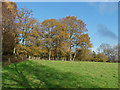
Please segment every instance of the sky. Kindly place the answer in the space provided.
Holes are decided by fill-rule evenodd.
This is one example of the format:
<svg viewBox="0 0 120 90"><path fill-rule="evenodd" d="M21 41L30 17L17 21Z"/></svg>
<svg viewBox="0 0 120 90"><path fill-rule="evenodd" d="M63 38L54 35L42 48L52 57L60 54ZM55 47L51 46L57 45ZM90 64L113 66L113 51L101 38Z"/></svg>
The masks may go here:
<svg viewBox="0 0 120 90"><path fill-rule="evenodd" d="M118 3L116 2L16 2L17 5L20 10L20 8L31 9L33 12L33 17L34 17L41 22L47 19L55 18L56 19L62 18L70 15L71 16L75 16L79 19L83 20L83 23L84 21L86 25L87 23L88 34L89 34L92 45L92 50L97 51L97 49L102 43L106 43L111 45L112 46L117 45L118 43Z"/></svg>

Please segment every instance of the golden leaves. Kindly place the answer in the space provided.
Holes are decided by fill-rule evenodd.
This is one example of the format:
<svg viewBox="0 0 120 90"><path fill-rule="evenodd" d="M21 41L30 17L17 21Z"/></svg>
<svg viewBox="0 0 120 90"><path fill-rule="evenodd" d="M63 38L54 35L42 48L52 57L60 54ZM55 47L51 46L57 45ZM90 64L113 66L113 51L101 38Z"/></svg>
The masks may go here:
<svg viewBox="0 0 120 90"><path fill-rule="evenodd" d="M32 11L28 10L26 10L22 8L21 10L17 10L17 18L16 23L17 29L19 36L18 38L20 41L17 47L18 47L20 53L30 55L40 55L41 52L43 52L47 53L51 50L54 55L52 56L54 56L57 54L61 53L62 56L67 55L67 52L70 50L68 49L75 46L89 48L91 44L90 43L90 39L88 34L85 34L83 33L87 31L86 25L83 21L74 16L68 16L59 20L53 19L49 19L45 20L41 23L32 17ZM9 7L10 9L10 6Z"/></svg>

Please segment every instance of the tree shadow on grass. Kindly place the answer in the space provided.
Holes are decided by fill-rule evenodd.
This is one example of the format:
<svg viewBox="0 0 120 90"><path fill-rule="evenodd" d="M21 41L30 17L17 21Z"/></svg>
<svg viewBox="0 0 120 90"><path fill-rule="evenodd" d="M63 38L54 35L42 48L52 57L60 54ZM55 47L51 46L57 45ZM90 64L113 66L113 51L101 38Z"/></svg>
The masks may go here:
<svg viewBox="0 0 120 90"><path fill-rule="evenodd" d="M25 75L24 75L22 71L18 70L17 65L18 64L14 64L13 63L14 67L8 68L7 67L8 71L9 72L5 73L2 74L3 82L2 81L3 89L5 85L9 86L9 88L11 88L10 85L14 84L13 85L16 86L17 84L23 87L31 87L29 84L28 80L27 80ZM5 82L4 81L5 79L10 83L8 84ZM16 82L18 83L12 83L13 81ZM12 86L12 87L13 87L14 86Z"/></svg>
<svg viewBox="0 0 120 90"><path fill-rule="evenodd" d="M2 88L3 86L3 88L7 87L12 88L84 88L89 85L90 86L94 88L99 88L98 86L91 84L91 82L86 80L86 78L82 76L79 75L81 78L85 80L85 82L82 82L78 80L79 76L75 74L70 72L62 72L50 67L49 67L45 65L35 63L37 62L31 61L26 61L22 63L11 64L13 65L5 66L4 65L3 70L7 72L3 72L2 76L3 80Z"/></svg>

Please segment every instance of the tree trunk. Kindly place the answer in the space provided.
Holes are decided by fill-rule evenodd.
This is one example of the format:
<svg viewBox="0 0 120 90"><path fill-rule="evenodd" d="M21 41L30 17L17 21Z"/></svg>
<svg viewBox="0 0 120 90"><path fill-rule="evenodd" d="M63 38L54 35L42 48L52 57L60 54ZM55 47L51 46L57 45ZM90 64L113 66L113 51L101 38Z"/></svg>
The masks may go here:
<svg viewBox="0 0 120 90"><path fill-rule="evenodd" d="M16 54L16 48L14 48L13 54L17 55Z"/></svg>
<svg viewBox="0 0 120 90"><path fill-rule="evenodd" d="M57 61L59 59L58 50L57 52Z"/></svg>
<svg viewBox="0 0 120 90"><path fill-rule="evenodd" d="M31 59L30 55L29 57L29 61Z"/></svg>
<svg viewBox="0 0 120 90"><path fill-rule="evenodd" d="M51 53L51 49L50 47L49 54L49 59L50 61Z"/></svg>
<svg viewBox="0 0 120 90"><path fill-rule="evenodd" d="M71 49L71 44L70 46L70 62L72 60L72 56Z"/></svg>
<svg viewBox="0 0 120 90"><path fill-rule="evenodd" d="M11 63L10 60L10 58L8 58L8 62Z"/></svg>
<svg viewBox="0 0 120 90"><path fill-rule="evenodd" d="M73 61L75 61L76 53L76 51L73 58Z"/></svg>
<svg viewBox="0 0 120 90"><path fill-rule="evenodd" d="M23 60L23 55L22 57L22 62Z"/></svg>
<svg viewBox="0 0 120 90"><path fill-rule="evenodd" d="M65 55L65 60L63 61L66 61L66 57Z"/></svg>

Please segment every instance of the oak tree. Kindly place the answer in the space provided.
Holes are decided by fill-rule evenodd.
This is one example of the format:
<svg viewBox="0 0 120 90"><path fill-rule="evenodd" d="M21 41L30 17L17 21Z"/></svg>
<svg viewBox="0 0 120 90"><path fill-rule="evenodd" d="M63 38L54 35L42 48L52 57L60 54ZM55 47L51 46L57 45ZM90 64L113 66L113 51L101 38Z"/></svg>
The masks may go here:
<svg viewBox="0 0 120 90"><path fill-rule="evenodd" d="M72 58L72 48L77 47L77 44L76 43L80 41L78 39L77 36L79 37L83 34L85 34L83 33L88 31L86 27L86 25L82 20L78 19L76 18L78 17L72 16L67 16L67 17L60 19L60 22L67 25L67 29L69 33L69 47L70 59L71 62Z"/></svg>

